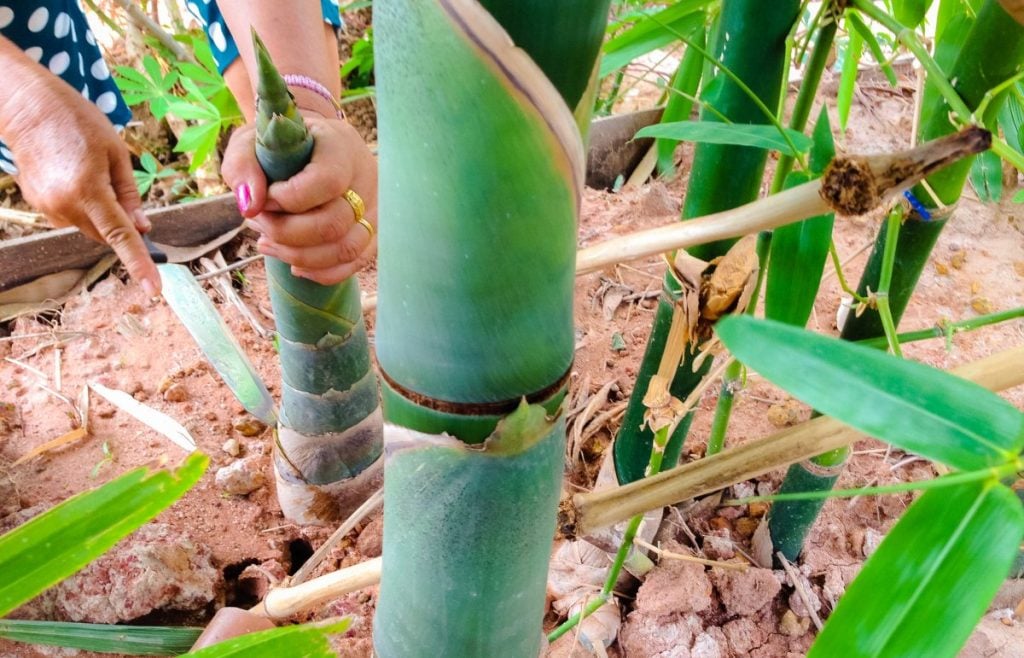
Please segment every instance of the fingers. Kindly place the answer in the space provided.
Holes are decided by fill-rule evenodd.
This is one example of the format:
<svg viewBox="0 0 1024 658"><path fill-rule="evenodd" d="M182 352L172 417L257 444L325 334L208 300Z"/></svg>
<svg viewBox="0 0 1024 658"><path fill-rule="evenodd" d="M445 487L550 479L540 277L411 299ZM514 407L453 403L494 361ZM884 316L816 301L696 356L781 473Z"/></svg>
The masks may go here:
<svg viewBox="0 0 1024 658"><path fill-rule="evenodd" d="M132 221L136 229L141 233L147 233L152 227L150 222L142 210L142 206L128 153L119 143L116 147L111 149L109 157L111 163L110 170L111 184L118 202Z"/></svg>
<svg viewBox="0 0 1024 658"><path fill-rule="evenodd" d="M88 220L95 228L101 240L107 243L119 257L132 278L141 284L147 295L154 296L159 294L161 287L160 277L144 243L132 220L119 203L111 187L86 201L83 208Z"/></svg>
<svg viewBox="0 0 1024 658"><path fill-rule="evenodd" d="M270 241L281 245L302 248L331 243L340 243L356 225L354 210L345 198L334 198L325 204L304 214L264 213L250 221L254 228ZM358 244L353 255L360 253L366 244ZM366 217L375 226L375 213L370 213L374 218ZM355 237L367 234L364 227Z"/></svg>
<svg viewBox="0 0 1024 658"><path fill-rule="evenodd" d="M234 191L240 213L247 218L254 217L264 210L267 200L267 181L255 155L255 145L256 133L253 123L235 130L230 139L223 158L221 173L226 184Z"/></svg>
<svg viewBox="0 0 1024 658"><path fill-rule="evenodd" d="M374 243L373 236L362 224L356 223L350 216L347 222L329 219L323 212L313 216L285 216L269 217L265 214L256 220L262 222L256 226L271 225L279 239L275 239L269 230L264 233L257 245L260 252L275 257L301 269L314 270L330 268L359 260ZM376 218L367 217L372 226Z"/></svg>
<svg viewBox="0 0 1024 658"><path fill-rule="evenodd" d="M365 249L355 260L321 269L309 269L293 266L292 271L293 275L311 280L324 285L333 285L344 281L366 267L373 259L376 252L377 243L375 235Z"/></svg>

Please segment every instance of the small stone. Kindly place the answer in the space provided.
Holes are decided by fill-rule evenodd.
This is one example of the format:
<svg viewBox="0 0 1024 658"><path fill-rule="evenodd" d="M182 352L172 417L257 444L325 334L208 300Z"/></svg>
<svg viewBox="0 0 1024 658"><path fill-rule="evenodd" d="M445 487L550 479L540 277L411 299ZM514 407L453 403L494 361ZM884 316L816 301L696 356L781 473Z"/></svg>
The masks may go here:
<svg viewBox="0 0 1024 658"><path fill-rule="evenodd" d="M266 480L257 457L253 456L236 461L218 470L215 477L216 484L228 494L233 495L246 495L264 486Z"/></svg>
<svg viewBox="0 0 1024 658"><path fill-rule="evenodd" d="M989 314L994 312L995 308L992 302L987 297L976 297L971 300L971 308L977 313L981 315Z"/></svg>
<svg viewBox="0 0 1024 658"><path fill-rule="evenodd" d="M970 287L972 295L977 295L981 290L981 283L976 280L971 282L971 286Z"/></svg>
<svg viewBox="0 0 1024 658"><path fill-rule="evenodd" d="M734 527L736 531L741 537L748 538L752 536L759 524L759 519L748 517L743 517L736 520Z"/></svg>
<svg viewBox="0 0 1024 658"><path fill-rule="evenodd" d="M728 519L720 515L713 518L709 521L709 525L713 530L724 531L731 530L732 525L729 519Z"/></svg>
<svg viewBox="0 0 1024 658"><path fill-rule="evenodd" d="M163 392L163 396L166 401L173 402L184 402L190 397L187 389L183 383L175 383L169 387Z"/></svg>
<svg viewBox="0 0 1024 658"><path fill-rule="evenodd" d="M952 254L950 260L950 265L955 269L961 269L965 263L967 253L963 249Z"/></svg>
<svg viewBox="0 0 1024 658"><path fill-rule="evenodd" d="M232 438L224 442L222 446L222 451L233 457L238 457L241 453L241 446L237 440Z"/></svg>
<svg viewBox="0 0 1024 658"><path fill-rule="evenodd" d="M807 618L798 618L796 614L791 610L787 610L780 620L779 627L779 632L790 637L799 637L805 634L809 630L810 620Z"/></svg>
<svg viewBox="0 0 1024 658"><path fill-rule="evenodd" d="M788 399L782 403L770 406L766 414L767 419L776 427L785 427L793 425L799 422L802 409L801 404L797 401L793 399Z"/></svg>
<svg viewBox="0 0 1024 658"><path fill-rule="evenodd" d="M704 536L703 550L708 559L723 561L731 559L735 556L735 547L733 541L728 538L713 534L709 534Z"/></svg>
<svg viewBox="0 0 1024 658"><path fill-rule="evenodd" d="M234 429L243 436L248 437L254 437L263 433L266 429L267 425L252 417L245 417L235 422Z"/></svg>
<svg viewBox="0 0 1024 658"><path fill-rule="evenodd" d="M756 518L761 518L766 515L770 508L769 502L751 502L748 507L749 516Z"/></svg>
<svg viewBox="0 0 1024 658"><path fill-rule="evenodd" d="M934 266L937 274L944 276L949 276L949 266L941 261L934 261Z"/></svg>
<svg viewBox="0 0 1024 658"><path fill-rule="evenodd" d="M360 534L356 542L356 548L364 557L368 558L379 557L382 553L382 539L383 517L380 515L370 521Z"/></svg>

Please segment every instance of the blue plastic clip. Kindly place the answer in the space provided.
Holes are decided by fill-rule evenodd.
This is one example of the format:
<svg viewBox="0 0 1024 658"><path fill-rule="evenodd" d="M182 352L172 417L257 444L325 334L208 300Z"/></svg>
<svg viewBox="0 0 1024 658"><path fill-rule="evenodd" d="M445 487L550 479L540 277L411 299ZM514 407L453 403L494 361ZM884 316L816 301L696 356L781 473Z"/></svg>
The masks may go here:
<svg viewBox="0 0 1024 658"><path fill-rule="evenodd" d="M906 199L914 211L920 216L923 221L929 221L933 218L927 208L914 196L910 190L906 190L903 194Z"/></svg>

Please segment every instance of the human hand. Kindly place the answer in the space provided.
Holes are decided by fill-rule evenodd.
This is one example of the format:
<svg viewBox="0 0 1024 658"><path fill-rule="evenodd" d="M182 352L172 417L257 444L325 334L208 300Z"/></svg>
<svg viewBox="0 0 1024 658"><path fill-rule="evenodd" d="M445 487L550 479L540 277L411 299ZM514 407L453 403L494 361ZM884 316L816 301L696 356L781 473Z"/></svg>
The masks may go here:
<svg viewBox="0 0 1024 658"><path fill-rule="evenodd" d="M225 181L235 192L239 207L249 226L261 234L257 247L261 254L277 258L291 265L293 274L326 285L339 283L369 264L376 251L377 197L377 162L355 129L343 121L306 112L304 117L315 142L310 163L289 180L274 183L269 186L255 156L255 127L251 124L237 130L232 136L223 159L222 174ZM365 218L375 229L373 235L355 220L354 212L344 195L350 188L365 201Z"/></svg>
<svg viewBox="0 0 1024 658"><path fill-rule="evenodd" d="M140 235L152 227L141 209L141 202L134 179L128 150L102 111L61 80L47 73L35 76L12 96L4 114L4 139L12 152L19 171L16 179L25 199L58 226L74 226L93 240L107 243L120 258L133 279L139 282L148 295L157 296L161 287L159 274Z"/></svg>

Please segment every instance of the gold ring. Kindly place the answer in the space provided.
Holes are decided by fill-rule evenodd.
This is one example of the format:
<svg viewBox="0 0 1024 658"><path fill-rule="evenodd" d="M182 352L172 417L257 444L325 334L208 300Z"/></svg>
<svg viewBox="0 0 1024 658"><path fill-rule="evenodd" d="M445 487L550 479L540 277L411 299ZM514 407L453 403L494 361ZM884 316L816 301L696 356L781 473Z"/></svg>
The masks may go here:
<svg viewBox="0 0 1024 658"><path fill-rule="evenodd" d="M363 219L365 211L365 204L361 197L353 190L349 189L344 193L344 197L353 210L356 222L361 223Z"/></svg>
<svg viewBox="0 0 1024 658"><path fill-rule="evenodd" d="M371 239L375 235L375 230L371 223L364 218L360 216L356 221L359 225L363 226L367 231Z"/></svg>

